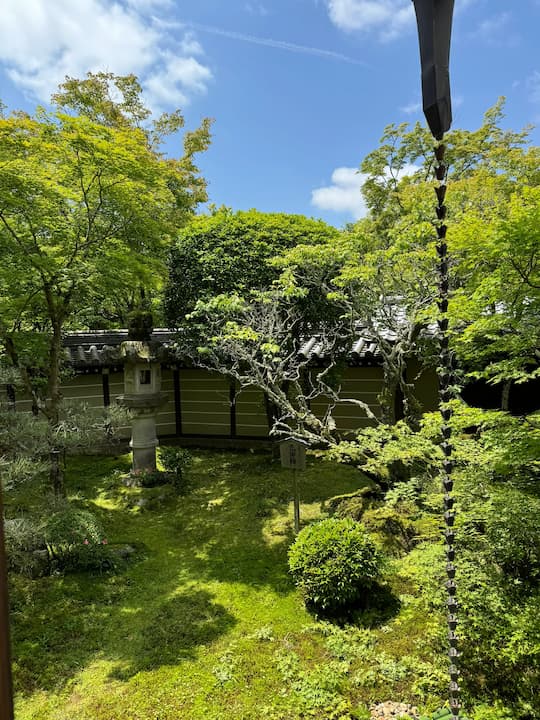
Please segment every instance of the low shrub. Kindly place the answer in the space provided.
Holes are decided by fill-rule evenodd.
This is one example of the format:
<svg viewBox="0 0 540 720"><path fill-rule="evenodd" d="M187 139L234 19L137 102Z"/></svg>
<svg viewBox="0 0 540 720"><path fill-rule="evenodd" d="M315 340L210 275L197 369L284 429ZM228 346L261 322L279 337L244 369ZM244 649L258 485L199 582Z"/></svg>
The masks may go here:
<svg viewBox="0 0 540 720"><path fill-rule="evenodd" d="M193 462L193 458L191 454L188 450L181 448L168 446L160 448L160 459L163 466L167 472L173 474L173 483L178 493L183 494L189 490L189 483L188 472Z"/></svg>
<svg viewBox="0 0 540 720"><path fill-rule="evenodd" d="M289 551L289 568L307 603L326 610L336 609L352 605L362 597L380 575L382 558L375 545L362 526L352 520L330 518L304 528L299 534Z"/></svg>
<svg viewBox="0 0 540 720"><path fill-rule="evenodd" d="M513 711L496 702L494 705L482 705L475 708L471 716L471 720L516 720Z"/></svg>
<svg viewBox="0 0 540 720"><path fill-rule="evenodd" d="M152 488L168 484L173 484L175 480L174 474L170 472L165 472L158 470L151 470L139 469L137 470L132 470L127 476L124 484L129 487L135 487Z"/></svg>
<svg viewBox="0 0 540 720"><path fill-rule="evenodd" d="M5 520L5 538L8 566L11 571L32 577L36 577L47 573L48 563L48 554L44 538L42 524L25 517Z"/></svg>
<svg viewBox="0 0 540 720"><path fill-rule="evenodd" d="M97 518L89 511L81 509L71 505L66 501L56 501L51 513L43 522L43 530L44 538L51 562L59 569L67 571L101 570L112 569L114 564L107 539Z"/></svg>
<svg viewBox="0 0 540 720"><path fill-rule="evenodd" d="M540 528L538 520L540 516L540 499L523 492L517 488L508 487L498 491L492 501L486 520L486 537L492 558L505 575L523 581L539 582L540 578Z"/></svg>

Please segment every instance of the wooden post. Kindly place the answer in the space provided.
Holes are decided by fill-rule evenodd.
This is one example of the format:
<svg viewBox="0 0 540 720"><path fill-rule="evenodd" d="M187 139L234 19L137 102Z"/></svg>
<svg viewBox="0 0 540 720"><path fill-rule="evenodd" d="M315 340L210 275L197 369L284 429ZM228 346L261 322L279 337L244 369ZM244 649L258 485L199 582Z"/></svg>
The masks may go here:
<svg viewBox="0 0 540 720"><path fill-rule="evenodd" d="M7 581L7 567L4 537L3 508L1 490L0 486L0 720L13 720L12 678L11 677L10 644L9 613Z"/></svg>
<svg viewBox="0 0 540 720"><path fill-rule="evenodd" d="M300 503L298 483L297 472L296 467L293 471L294 503L294 528L296 536L300 530Z"/></svg>
<svg viewBox="0 0 540 720"><path fill-rule="evenodd" d="M282 467L292 469L293 471L293 496L294 518L294 526L295 534L298 534L300 527L300 503L298 483L297 471L306 469L306 449L307 443L294 439L290 438L280 442L280 457Z"/></svg>

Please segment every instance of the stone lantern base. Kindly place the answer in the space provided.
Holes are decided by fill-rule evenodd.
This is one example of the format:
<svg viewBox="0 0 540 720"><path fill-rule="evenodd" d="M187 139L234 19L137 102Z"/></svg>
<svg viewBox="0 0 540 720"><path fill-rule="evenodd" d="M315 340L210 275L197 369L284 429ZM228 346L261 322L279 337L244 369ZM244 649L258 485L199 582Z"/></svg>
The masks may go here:
<svg viewBox="0 0 540 720"><path fill-rule="evenodd" d="M132 416L132 435L130 443L133 461L133 470L147 470L152 471L156 469L156 448L159 444L156 432L156 412L167 400L166 393L159 392L145 395L122 395L117 398L118 402L129 410Z"/></svg>

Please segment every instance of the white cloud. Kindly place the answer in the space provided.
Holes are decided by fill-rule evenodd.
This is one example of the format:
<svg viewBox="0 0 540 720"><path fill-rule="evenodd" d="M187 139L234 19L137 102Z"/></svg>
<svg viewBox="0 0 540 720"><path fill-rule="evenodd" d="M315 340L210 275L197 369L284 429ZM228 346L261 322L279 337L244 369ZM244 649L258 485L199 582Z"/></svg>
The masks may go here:
<svg viewBox="0 0 540 720"><path fill-rule="evenodd" d="M360 31L376 33L381 40L390 40L395 38L414 27L414 7L411 0L324 0L331 20L340 29L346 31ZM479 0L456 0L456 12L458 13L475 4Z"/></svg>
<svg viewBox="0 0 540 720"><path fill-rule="evenodd" d="M189 31L184 34L184 36L181 41L180 45L183 55L201 55L205 53L201 45L196 38L194 32Z"/></svg>
<svg viewBox="0 0 540 720"><path fill-rule="evenodd" d="M172 3L172 0L125 0L126 4L130 7L134 8L138 11L146 11L161 7L162 8L170 7Z"/></svg>
<svg viewBox="0 0 540 720"><path fill-rule="evenodd" d="M204 92L212 72L193 57L203 51L192 32L176 30L174 34L155 14L164 11L170 4L170 0L124 0L124 4L112 3L107 0L77 0L76 7L71 0L4 0L0 28L0 62L3 70L18 87L41 101L47 101L65 76L82 77L89 71L105 70L121 75L135 72L147 92L147 100L154 109L177 106L179 97L184 104L194 92ZM167 87L169 96L155 90L159 87ZM170 59L174 53L176 62Z"/></svg>
<svg viewBox="0 0 540 720"><path fill-rule="evenodd" d="M320 209L340 213L348 213L354 220L358 220L366 215L367 209L361 190L367 178L366 174L359 172L356 168L348 167L339 167L334 170L331 177L331 185L312 190L311 204ZM396 174L398 179L413 174L419 170L417 166L409 164ZM391 176L388 170L387 177Z"/></svg>
<svg viewBox="0 0 540 720"><path fill-rule="evenodd" d="M146 94L152 106L163 107L171 104L176 106L185 104L188 100L186 93L192 92L204 92L208 81L211 77L210 70L201 64L194 58L179 58L173 55L169 55L157 72L149 75L145 81Z"/></svg>
<svg viewBox="0 0 540 720"><path fill-rule="evenodd" d="M346 167L340 167L333 171L331 179L332 185L312 190L311 204L320 209L343 213L349 213L356 220L366 215L366 207L361 192L361 188L367 177L359 172L354 168Z"/></svg>
<svg viewBox="0 0 540 720"><path fill-rule="evenodd" d="M412 26L414 17L414 8L411 0L325 0L327 5L330 19L338 28L347 31L357 31L376 32L381 39L390 39L402 33L408 26Z"/></svg>
<svg viewBox="0 0 540 720"><path fill-rule="evenodd" d="M422 103L419 101L413 101L405 105L400 107L400 111L404 113L404 114L413 115L417 114L421 111L422 107Z"/></svg>

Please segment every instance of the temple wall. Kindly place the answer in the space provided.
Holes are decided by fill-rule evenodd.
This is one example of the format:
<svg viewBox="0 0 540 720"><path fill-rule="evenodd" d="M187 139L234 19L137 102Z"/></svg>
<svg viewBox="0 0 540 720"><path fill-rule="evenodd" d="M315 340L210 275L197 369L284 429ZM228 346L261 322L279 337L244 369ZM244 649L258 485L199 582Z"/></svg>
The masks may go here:
<svg viewBox="0 0 540 720"><path fill-rule="evenodd" d="M255 387L241 389L234 387L229 379L217 373L198 369L181 368L176 370L165 367L162 371L162 391L166 393L168 401L157 414L157 437L189 436L194 437L265 438L269 434L263 393ZM124 394L123 372L110 372L104 380L101 371L74 375L63 383L62 390L66 399L82 401L93 407L103 407L107 400L113 405L117 396ZM346 369L340 381L341 395L366 402L378 418L381 414L378 396L383 386L383 371L378 366L353 366ZM331 412L337 427L345 435L350 435L357 429L371 425L373 422L362 409L352 404L338 403ZM427 411L437 406L436 376L430 370L420 374L420 365L411 367L409 377L414 380L423 409ZM328 407L327 400L315 398L310 405L317 416L322 418ZM27 398L17 395L16 410L30 412L31 404ZM130 427L121 428L121 436L128 439L130 435Z"/></svg>

